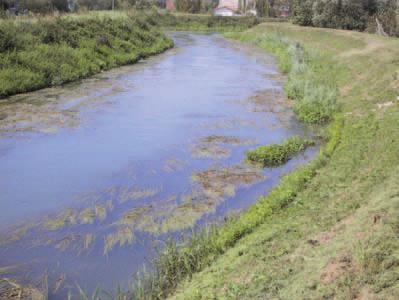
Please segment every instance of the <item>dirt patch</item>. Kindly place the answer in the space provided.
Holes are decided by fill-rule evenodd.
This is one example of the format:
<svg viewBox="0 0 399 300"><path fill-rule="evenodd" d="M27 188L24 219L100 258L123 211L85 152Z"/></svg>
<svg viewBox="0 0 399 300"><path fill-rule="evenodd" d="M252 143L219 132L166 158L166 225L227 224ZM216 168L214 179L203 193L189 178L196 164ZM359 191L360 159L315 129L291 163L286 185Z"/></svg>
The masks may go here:
<svg viewBox="0 0 399 300"><path fill-rule="evenodd" d="M320 245L318 244L325 245L327 244L336 237L336 235L347 227L352 225L355 219L355 215L352 215L344 219L330 228L330 230L321 233L316 236L312 239L311 238L311 242L312 240L314 245Z"/></svg>
<svg viewBox="0 0 399 300"><path fill-rule="evenodd" d="M324 284L330 284L334 282L338 279L344 274L348 272L354 272L355 268L353 263L353 259L351 255L345 254L347 255L342 255L342 256L329 262L325 268L321 276L321 279Z"/></svg>
<svg viewBox="0 0 399 300"><path fill-rule="evenodd" d="M379 299L375 293L369 288L367 286L362 288L361 289L359 293L355 298L355 300L375 300Z"/></svg>
<svg viewBox="0 0 399 300"><path fill-rule="evenodd" d="M366 43L365 47L364 47L360 49L352 49L348 51L344 52L339 55L339 57L344 58L348 58L357 55L366 55L371 53L385 46L385 43L375 38L369 39L365 38L364 41Z"/></svg>

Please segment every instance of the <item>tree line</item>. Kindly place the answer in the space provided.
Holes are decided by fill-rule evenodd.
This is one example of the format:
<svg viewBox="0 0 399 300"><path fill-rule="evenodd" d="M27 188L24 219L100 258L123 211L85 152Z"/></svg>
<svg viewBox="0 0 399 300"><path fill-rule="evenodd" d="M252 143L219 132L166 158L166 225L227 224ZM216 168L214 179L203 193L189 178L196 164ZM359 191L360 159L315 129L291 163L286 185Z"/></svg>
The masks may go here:
<svg viewBox="0 0 399 300"><path fill-rule="evenodd" d="M293 7L293 22L300 25L353 30L376 32L385 35L399 36L399 0L295 0Z"/></svg>

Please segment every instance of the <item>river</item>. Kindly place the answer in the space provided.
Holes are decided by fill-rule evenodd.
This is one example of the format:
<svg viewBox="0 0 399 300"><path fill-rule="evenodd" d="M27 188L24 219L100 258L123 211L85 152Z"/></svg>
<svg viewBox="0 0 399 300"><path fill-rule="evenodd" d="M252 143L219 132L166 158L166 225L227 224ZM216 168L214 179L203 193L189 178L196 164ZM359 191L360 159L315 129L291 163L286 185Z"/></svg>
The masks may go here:
<svg viewBox="0 0 399 300"><path fill-rule="evenodd" d="M271 57L213 34L171 33L177 46L172 50L134 65L115 69L83 81L12 97L0 102L0 277L15 278L19 283L40 286L46 280L50 299L61 299L78 285L90 291L97 286L111 290L119 284L125 287L132 277L152 256L155 248L161 247L167 237L189 232L192 227L220 220L249 206L278 182L280 177L311 158L317 149L311 148L279 168L263 169L245 164L245 151L264 144L279 143L290 136L308 134L297 121L288 102L285 98L282 85L284 80Z"/></svg>

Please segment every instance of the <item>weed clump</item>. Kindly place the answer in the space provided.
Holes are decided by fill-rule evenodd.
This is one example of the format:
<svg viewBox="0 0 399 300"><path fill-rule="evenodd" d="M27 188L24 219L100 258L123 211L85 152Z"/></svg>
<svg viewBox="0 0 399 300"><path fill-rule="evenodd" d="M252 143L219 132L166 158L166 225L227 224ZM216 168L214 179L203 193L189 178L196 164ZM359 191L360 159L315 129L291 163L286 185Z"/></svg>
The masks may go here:
<svg viewBox="0 0 399 300"><path fill-rule="evenodd" d="M282 144L275 144L264 146L259 147L253 150L247 151L246 156L248 161L262 164L263 167L272 167L281 165L285 163L295 155L303 151L309 146L314 145L314 142L310 140L300 138L299 136L295 136L288 139Z"/></svg>

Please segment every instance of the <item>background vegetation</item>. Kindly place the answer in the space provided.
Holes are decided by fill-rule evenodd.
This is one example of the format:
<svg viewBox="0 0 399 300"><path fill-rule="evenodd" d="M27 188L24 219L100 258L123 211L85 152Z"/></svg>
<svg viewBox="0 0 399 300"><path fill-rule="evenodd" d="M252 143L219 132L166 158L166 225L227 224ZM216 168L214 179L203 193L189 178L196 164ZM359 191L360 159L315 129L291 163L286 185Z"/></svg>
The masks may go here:
<svg viewBox="0 0 399 300"><path fill-rule="evenodd" d="M295 0L294 7L294 23L301 25L345 29L375 32L381 29L377 25L379 21L385 33L389 35L399 35L399 2L396 0Z"/></svg>
<svg viewBox="0 0 399 300"><path fill-rule="evenodd" d="M172 46L174 42L157 29L152 18L144 15L126 14L109 15L104 14L100 15L89 15L49 18L43 18L35 20L2 20L0 28L0 97L34 90L53 85L57 85L82 78L116 66L133 63L150 55L159 53Z"/></svg>
<svg viewBox="0 0 399 300"><path fill-rule="evenodd" d="M225 18L227 17L204 15L182 14L160 13L153 12L158 23L158 24L165 29L169 30L196 31L216 31L220 32L231 31L242 31L250 28L260 23L256 17L233 17Z"/></svg>

